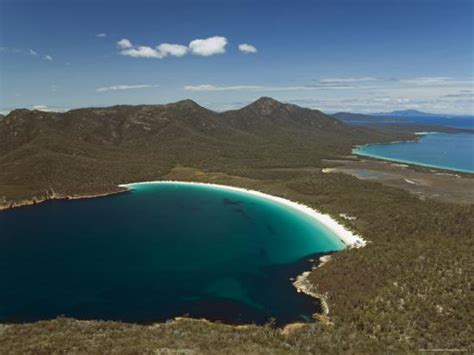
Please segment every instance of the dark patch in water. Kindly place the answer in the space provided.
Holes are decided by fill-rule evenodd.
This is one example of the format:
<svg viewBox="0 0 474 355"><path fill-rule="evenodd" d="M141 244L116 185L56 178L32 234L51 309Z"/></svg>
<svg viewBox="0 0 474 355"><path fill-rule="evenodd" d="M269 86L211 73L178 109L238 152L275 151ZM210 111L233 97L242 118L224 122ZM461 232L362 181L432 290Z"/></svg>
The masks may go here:
<svg viewBox="0 0 474 355"><path fill-rule="evenodd" d="M266 224L266 226L267 230L271 233L270 234L274 235L278 233L276 231L275 228L272 228L274 227L268 224Z"/></svg>
<svg viewBox="0 0 474 355"><path fill-rule="evenodd" d="M0 294L0 323L28 322L55 318L60 315L82 319L116 320L139 323L152 323L187 314L230 323L252 323L263 324L273 317L278 325L305 320L318 310L318 301L296 291L290 279L311 268L310 258L317 259L322 253L300 257L309 250L332 250L328 244L314 244L314 227L283 209L270 208L267 201L252 200L235 203L234 199L229 198L231 208L223 208L221 192L211 193L205 208L201 208L201 200L210 192L191 189L184 197L182 191L164 189L121 194L99 199L68 201L49 201L33 207L0 212L0 278L5 285Z"/></svg>
<svg viewBox="0 0 474 355"><path fill-rule="evenodd" d="M251 220L252 220L252 219L243 208L235 208L234 210L239 214L246 219Z"/></svg>
<svg viewBox="0 0 474 355"><path fill-rule="evenodd" d="M227 198L223 198L223 200L222 200L224 205L238 205L238 206L242 205L242 202L234 200L229 199Z"/></svg>

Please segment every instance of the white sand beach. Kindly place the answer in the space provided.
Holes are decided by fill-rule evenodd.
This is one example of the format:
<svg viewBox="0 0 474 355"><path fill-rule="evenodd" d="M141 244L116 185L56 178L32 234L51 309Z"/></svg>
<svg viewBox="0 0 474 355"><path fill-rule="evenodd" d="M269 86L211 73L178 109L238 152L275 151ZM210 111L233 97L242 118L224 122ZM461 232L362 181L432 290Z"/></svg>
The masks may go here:
<svg viewBox="0 0 474 355"><path fill-rule="evenodd" d="M367 242L361 237L355 234L351 231L328 215L315 210L303 204L299 203L280 197L249 189L235 187L231 186L208 183L175 181L169 180L160 180L156 181L151 181L131 183L124 184L120 184L119 187L130 188L137 185L146 184L167 184L171 183L176 184L201 185L251 194L258 197L270 200L296 210L309 216L325 226L339 237L342 242L349 248L365 246Z"/></svg>

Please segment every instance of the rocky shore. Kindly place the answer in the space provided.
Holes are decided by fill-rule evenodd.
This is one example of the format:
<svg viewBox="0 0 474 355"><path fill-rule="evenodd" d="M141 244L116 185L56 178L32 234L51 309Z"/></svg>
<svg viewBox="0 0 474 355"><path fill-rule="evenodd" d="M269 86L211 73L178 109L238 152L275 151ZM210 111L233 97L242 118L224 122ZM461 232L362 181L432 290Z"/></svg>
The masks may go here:
<svg viewBox="0 0 474 355"><path fill-rule="evenodd" d="M53 191L49 191L43 195L38 197L32 197L31 199L27 199L11 201L4 199L0 199L0 211L15 208L34 205L48 201L53 200L69 200L86 199L93 198L102 197L115 194L127 192L127 189L118 187L116 190L107 192L92 193L82 194L72 194L70 195L57 193Z"/></svg>

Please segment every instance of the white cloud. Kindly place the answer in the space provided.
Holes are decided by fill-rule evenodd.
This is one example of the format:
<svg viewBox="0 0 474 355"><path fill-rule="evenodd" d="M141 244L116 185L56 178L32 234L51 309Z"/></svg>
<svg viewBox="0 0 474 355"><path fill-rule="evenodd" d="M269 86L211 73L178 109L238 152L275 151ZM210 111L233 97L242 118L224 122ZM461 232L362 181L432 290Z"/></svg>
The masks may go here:
<svg viewBox="0 0 474 355"><path fill-rule="evenodd" d="M472 78L466 79L457 79L450 77L444 77L441 76L437 77L419 77L404 79L399 80L400 83L409 85L426 86L440 86L459 85L468 84L472 85Z"/></svg>
<svg viewBox="0 0 474 355"><path fill-rule="evenodd" d="M338 84L336 85L343 84L350 84L366 82L376 81L377 79L373 77L350 77L348 78L328 78L320 79L319 82L320 83L324 85L333 85Z"/></svg>
<svg viewBox="0 0 474 355"><path fill-rule="evenodd" d="M48 55L45 55L44 58L45 60L52 61L53 60L52 56Z"/></svg>
<svg viewBox="0 0 474 355"><path fill-rule="evenodd" d="M223 86L218 86L207 84L202 84L200 85L188 85L184 87L185 90L190 91L201 92L224 91L236 91L255 90L262 89L262 87L261 86L251 85L245 85Z"/></svg>
<svg viewBox="0 0 474 355"><path fill-rule="evenodd" d="M51 108L47 107L49 106L43 105L35 105L31 107L33 108L31 109L35 110L44 111L48 112L51 111Z"/></svg>
<svg viewBox="0 0 474 355"><path fill-rule="evenodd" d="M225 37L215 36L205 39L197 39L190 42L189 46L179 44L165 43L161 43L155 47L134 45L130 40L124 38L117 42L117 46L120 50L121 55L137 58L152 58L161 59L170 56L181 57L190 52L196 55L207 56L223 53L225 53L225 47L227 43L227 39Z"/></svg>
<svg viewBox="0 0 474 355"><path fill-rule="evenodd" d="M133 47L132 46L132 44L128 39L124 38L117 42L117 46L121 49L125 49Z"/></svg>
<svg viewBox="0 0 474 355"><path fill-rule="evenodd" d="M96 91L100 92L115 91L127 90L136 89L149 88L158 87L158 85L140 84L138 85L119 85L104 87L97 88Z"/></svg>
<svg viewBox="0 0 474 355"><path fill-rule="evenodd" d="M126 56L137 58L152 58L161 59L167 57L168 55L172 56L181 57L187 53L188 49L186 46L178 44L163 43L159 45L154 48L147 46L136 46L131 43L128 39L123 39L117 42L117 46L121 49L120 54Z"/></svg>
<svg viewBox="0 0 474 355"><path fill-rule="evenodd" d="M100 38L104 38L108 36L107 35L106 33L100 33L96 34L96 37Z"/></svg>
<svg viewBox="0 0 474 355"><path fill-rule="evenodd" d="M207 84L202 84L198 85L188 85L184 87L184 90L191 91L209 92L224 91L264 91L268 92L283 91L307 91L318 90L349 89L345 86L341 87L336 87L308 86L300 85L302 86L271 86L249 85L236 85L222 86Z"/></svg>
<svg viewBox="0 0 474 355"><path fill-rule="evenodd" d="M64 112L68 110L67 108L52 107L45 105L35 105L31 107L32 110L36 110L46 112Z"/></svg>
<svg viewBox="0 0 474 355"><path fill-rule="evenodd" d="M248 53L257 53L257 48L254 46L249 44L243 43L245 44L240 44L238 47L241 52Z"/></svg>
<svg viewBox="0 0 474 355"><path fill-rule="evenodd" d="M38 54L35 50L31 49L30 48L28 52L30 55L37 56Z"/></svg>
<svg viewBox="0 0 474 355"><path fill-rule="evenodd" d="M188 51L188 50L187 46L176 44L163 43L156 47L164 56L169 55L180 57L184 56Z"/></svg>
<svg viewBox="0 0 474 355"><path fill-rule="evenodd" d="M225 53L225 47L227 44L227 39L224 37L218 36L214 36L206 39L195 39L189 43L189 48L192 53L196 55L204 56L208 56Z"/></svg>
<svg viewBox="0 0 474 355"><path fill-rule="evenodd" d="M124 49L119 53L122 55L127 56L135 58L155 58L160 59L164 58L165 55L161 52L160 51L150 47L146 46L139 46L137 47L136 47Z"/></svg>
<svg viewBox="0 0 474 355"><path fill-rule="evenodd" d="M329 112L345 111L354 112L384 112L403 109L417 109L430 112L474 115L474 92L473 88L474 78L470 77L450 78L446 76L437 76L417 78L396 79L365 77L337 77L318 80L312 85L283 85L279 86L265 85L255 85L251 83L222 85L204 84L186 85L183 89L189 92L199 92L202 96L206 94L214 100L218 100L220 92L232 91L234 96L240 99L244 97L273 96L277 99L295 103Z"/></svg>

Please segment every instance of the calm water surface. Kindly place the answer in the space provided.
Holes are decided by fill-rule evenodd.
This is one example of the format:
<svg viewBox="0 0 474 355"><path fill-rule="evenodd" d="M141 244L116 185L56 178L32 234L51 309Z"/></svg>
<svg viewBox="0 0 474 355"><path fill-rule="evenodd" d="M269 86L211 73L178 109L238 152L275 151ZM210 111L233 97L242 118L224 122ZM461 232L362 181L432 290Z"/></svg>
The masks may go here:
<svg viewBox="0 0 474 355"><path fill-rule="evenodd" d="M310 297L297 293L289 279L310 268L309 257L341 249L343 245L333 233L307 216L283 205L244 193L197 185L168 184L135 185L130 192L109 197L71 201L50 201L39 205L0 212L0 278L4 287L0 293L0 322L21 322L52 318L62 315L84 319L98 319L119 320L143 323L167 319L185 314L236 323L254 322L263 323L273 316L279 324L308 319L318 307Z"/></svg>
<svg viewBox="0 0 474 355"><path fill-rule="evenodd" d="M474 134L468 133L458 133L454 134L440 133L431 133L424 136L418 141L387 144L377 144L361 146L353 151L357 154L377 158L440 168L474 173Z"/></svg>

